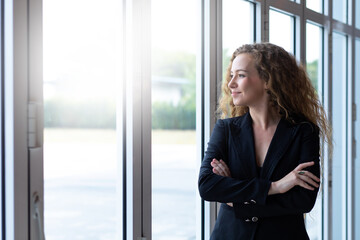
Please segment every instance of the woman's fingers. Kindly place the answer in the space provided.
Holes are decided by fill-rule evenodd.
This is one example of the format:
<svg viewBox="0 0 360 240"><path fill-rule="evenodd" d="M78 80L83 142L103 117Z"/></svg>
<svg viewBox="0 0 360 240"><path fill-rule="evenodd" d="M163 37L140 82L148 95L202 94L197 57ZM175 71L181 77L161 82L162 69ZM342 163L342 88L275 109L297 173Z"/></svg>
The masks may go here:
<svg viewBox="0 0 360 240"><path fill-rule="evenodd" d="M303 165L299 168L300 170L294 170L281 179L277 181L272 183L270 188L269 190L269 194L285 193L291 189L295 186L299 186L309 190L314 190L314 189L319 187L320 179L310 172L305 170L301 170L302 166L303 167L309 166L309 163Z"/></svg>
<svg viewBox="0 0 360 240"><path fill-rule="evenodd" d="M319 184L317 183L311 178L305 175L301 175L298 177L302 180L301 181L306 183L307 184L317 188L319 187Z"/></svg>
<svg viewBox="0 0 360 240"><path fill-rule="evenodd" d="M222 160L218 161L218 160L214 158L211 163L211 165L213 168L213 172L218 175L228 177L230 177L230 171L228 167L224 161Z"/></svg>
<svg viewBox="0 0 360 240"><path fill-rule="evenodd" d="M294 170L297 171L301 171L301 170L310 166L314 165L314 164L313 160L312 162L307 162L299 164Z"/></svg>
<svg viewBox="0 0 360 240"><path fill-rule="evenodd" d="M300 183L298 185L306 189L310 190L314 190L314 188L312 187L304 181L300 181Z"/></svg>
<svg viewBox="0 0 360 240"><path fill-rule="evenodd" d="M230 171L227 165L224 161L220 159L220 163L219 165L220 167L226 175L227 176L229 177L231 175L230 172Z"/></svg>
<svg viewBox="0 0 360 240"><path fill-rule="evenodd" d="M213 168L213 172L218 175L221 175L222 173L220 168L219 167L217 162L219 162L215 159L213 159L212 163L211 161L211 165Z"/></svg>
<svg viewBox="0 0 360 240"><path fill-rule="evenodd" d="M308 171L300 171L297 173L301 176L300 177L302 176L307 177L312 180L316 182L320 182L320 180L317 176L312 173Z"/></svg>
<svg viewBox="0 0 360 240"><path fill-rule="evenodd" d="M211 165L213 168L213 172L218 175L225 176L225 172L223 170L220 166L220 162L216 159L213 159L212 163L211 161Z"/></svg>
<svg viewBox="0 0 360 240"><path fill-rule="evenodd" d="M304 169L311 166L315 164L312 160L311 162L307 162L299 164L294 170L294 171L296 174L298 179L300 180L298 184L296 184L300 186L310 190L314 190L314 187L318 188L319 187L320 179L312 173L302 169Z"/></svg>

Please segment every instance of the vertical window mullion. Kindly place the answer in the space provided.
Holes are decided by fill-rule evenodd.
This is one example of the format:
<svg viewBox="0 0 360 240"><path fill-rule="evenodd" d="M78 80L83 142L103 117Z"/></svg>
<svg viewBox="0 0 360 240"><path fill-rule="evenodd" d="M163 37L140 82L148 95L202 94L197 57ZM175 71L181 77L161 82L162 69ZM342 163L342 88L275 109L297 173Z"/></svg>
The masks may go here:
<svg viewBox="0 0 360 240"><path fill-rule="evenodd" d="M333 109L331 104L332 94L332 54L332 18L333 14L332 7L332 1L328 0L324 0L324 13L329 16L329 20L325 26L324 41L324 69L324 79L328 79L324 84L324 102L325 110L328 114L329 121L332 122L332 118L331 114ZM330 155L330 149L326 146L324 150L324 159L329 160L324 162L324 204L323 221L323 240L332 240L332 233L331 235L332 223L331 219L332 215L332 202L333 202L331 197L332 193L332 160L333 156Z"/></svg>
<svg viewBox="0 0 360 240"><path fill-rule="evenodd" d="M151 46L150 21L151 1L141 0L128 0L126 3L126 38L125 42L126 48L126 93L127 97L126 108L126 169L126 198L127 214L126 212L127 239L137 239L143 237L151 240L151 73L150 75L151 60L150 56Z"/></svg>
<svg viewBox="0 0 360 240"><path fill-rule="evenodd" d="M217 90L216 79L219 73L217 71L218 67L217 66L219 56L217 56L218 49L217 36L217 27L221 24L221 20L218 17L217 1L213 0L205 1L204 8L204 57L204 92L203 101L204 117L203 121L204 127L204 132L202 133L204 137L204 143L207 143L210 137L211 131L215 123L214 113L216 109L216 100L217 102L216 94ZM204 202L204 239L209 239L215 223L217 212L216 203ZM220 23L216 22L220 20Z"/></svg>
<svg viewBox="0 0 360 240"><path fill-rule="evenodd" d="M5 167L4 162L5 164L5 151L4 153L5 147L4 143L5 141L5 136L4 129L5 131L4 120L4 66L4 9L4 1L2 0L0 2L0 170L1 174L0 181L0 238L5 240L5 180L5 170L4 172Z"/></svg>

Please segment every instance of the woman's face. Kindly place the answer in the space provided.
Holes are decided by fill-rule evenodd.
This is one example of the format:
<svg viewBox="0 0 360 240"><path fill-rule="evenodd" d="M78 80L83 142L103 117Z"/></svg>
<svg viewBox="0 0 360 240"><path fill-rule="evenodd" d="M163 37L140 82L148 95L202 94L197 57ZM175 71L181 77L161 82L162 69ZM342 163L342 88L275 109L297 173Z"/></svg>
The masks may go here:
<svg viewBox="0 0 360 240"><path fill-rule="evenodd" d="M233 97L233 102L235 106L247 106L252 107L263 103L268 100L266 92L266 83L260 78L251 55L247 54L239 54L233 61L231 68L231 79L228 85Z"/></svg>

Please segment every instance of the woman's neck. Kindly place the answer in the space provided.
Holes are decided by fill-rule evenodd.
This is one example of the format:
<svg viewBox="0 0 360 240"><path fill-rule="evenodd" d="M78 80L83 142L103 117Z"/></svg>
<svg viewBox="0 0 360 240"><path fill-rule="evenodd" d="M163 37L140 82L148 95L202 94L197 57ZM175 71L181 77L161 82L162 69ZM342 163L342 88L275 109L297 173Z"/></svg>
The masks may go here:
<svg viewBox="0 0 360 240"><path fill-rule="evenodd" d="M268 128L278 124L281 118L280 114L276 111L274 107L271 107L267 105L268 106L256 107L249 107L249 112L251 116L253 122L253 126L265 130L269 129Z"/></svg>

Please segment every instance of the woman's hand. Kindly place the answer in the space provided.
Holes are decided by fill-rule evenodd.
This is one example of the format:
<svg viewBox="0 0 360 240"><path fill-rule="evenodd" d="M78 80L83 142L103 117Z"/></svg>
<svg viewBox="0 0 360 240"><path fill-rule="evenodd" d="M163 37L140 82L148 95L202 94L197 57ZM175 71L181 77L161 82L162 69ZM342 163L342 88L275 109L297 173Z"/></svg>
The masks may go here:
<svg viewBox="0 0 360 240"><path fill-rule="evenodd" d="M214 158L211 163L211 165L213 168L213 173L216 173L214 174L226 177L231 177L231 174L229 169L225 162L224 162L221 158L219 162L218 160Z"/></svg>
<svg viewBox="0 0 360 240"><path fill-rule="evenodd" d="M231 174L229 169L225 162L224 162L221 158L219 162L218 160L214 158L211 163L211 165L213 168L213 172L217 175L219 175L225 177L231 177ZM233 203L227 203L228 206L233 207Z"/></svg>
<svg viewBox="0 0 360 240"><path fill-rule="evenodd" d="M320 179L317 177L312 173L303 169L308 167L314 165L314 162L308 162L300 164L296 167L296 168L284 177L276 182L272 182L269 191L269 195L281 193L285 193L291 189L295 186L299 186L309 190L314 190L314 189L319 187Z"/></svg>

